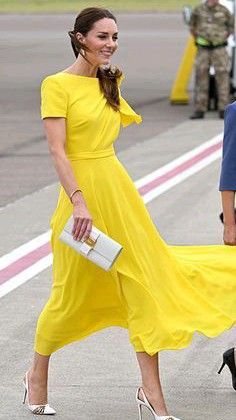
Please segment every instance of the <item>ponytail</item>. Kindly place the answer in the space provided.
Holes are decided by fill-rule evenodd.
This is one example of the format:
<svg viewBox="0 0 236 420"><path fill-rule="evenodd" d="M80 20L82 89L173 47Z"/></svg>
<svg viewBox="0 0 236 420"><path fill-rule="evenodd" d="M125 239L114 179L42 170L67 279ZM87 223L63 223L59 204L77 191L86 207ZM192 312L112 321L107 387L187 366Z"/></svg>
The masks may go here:
<svg viewBox="0 0 236 420"><path fill-rule="evenodd" d="M118 85L118 80L122 76L122 72L117 68L111 68L111 66L107 68L99 68L97 74L99 81L100 87L105 97L114 110L119 111L120 101Z"/></svg>

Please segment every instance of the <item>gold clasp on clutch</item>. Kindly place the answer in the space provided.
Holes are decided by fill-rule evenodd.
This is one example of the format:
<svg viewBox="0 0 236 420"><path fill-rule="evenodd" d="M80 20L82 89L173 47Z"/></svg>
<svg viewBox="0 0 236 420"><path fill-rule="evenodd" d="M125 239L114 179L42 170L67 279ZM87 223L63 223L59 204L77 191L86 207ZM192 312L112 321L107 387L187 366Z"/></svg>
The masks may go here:
<svg viewBox="0 0 236 420"><path fill-rule="evenodd" d="M92 248L94 248L95 245L97 241L93 239L90 237L85 241L86 244Z"/></svg>

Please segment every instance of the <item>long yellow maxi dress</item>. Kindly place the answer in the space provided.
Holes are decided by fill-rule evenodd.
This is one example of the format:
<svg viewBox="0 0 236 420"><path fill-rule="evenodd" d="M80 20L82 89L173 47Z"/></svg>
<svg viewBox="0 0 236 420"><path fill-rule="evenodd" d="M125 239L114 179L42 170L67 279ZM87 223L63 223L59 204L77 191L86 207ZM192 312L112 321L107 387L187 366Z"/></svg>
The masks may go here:
<svg viewBox="0 0 236 420"><path fill-rule="evenodd" d="M61 186L57 207L51 220L53 261L53 282L51 295L38 320L35 342L35 350L42 355L48 355L67 344L85 337L105 327L116 326L128 328L130 340L136 351L144 351L151 355L165 349L180 349L189 345L195 330L213 338L236 323L236 248L222 245L217 246L168 246L159 235L139 194L129 176L114 153L113 144L118 136L121 124L126 126L134 122L141 123L141 117L135 113L125 100L121 98L120 112L116 112L107 102L100 88L98 79L60 72L46 78L42 85L42 117L65 117L67 127L66 153L71 163L78 185L82 190L89 210L93 218L94 225L123 245L123 250L113 268L110 272L106 272L84 258L62 242L58 238L73 209L68 197Z"/></svg>

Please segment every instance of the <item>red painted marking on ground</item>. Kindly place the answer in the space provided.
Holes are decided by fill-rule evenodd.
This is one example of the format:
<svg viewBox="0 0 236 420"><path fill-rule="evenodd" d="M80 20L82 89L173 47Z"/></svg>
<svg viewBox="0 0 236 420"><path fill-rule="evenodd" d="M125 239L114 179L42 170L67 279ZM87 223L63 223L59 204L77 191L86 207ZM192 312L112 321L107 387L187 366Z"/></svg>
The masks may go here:
<svg viewBox="0 0 236 420"><path fill-rule="evenodd" d="M143 195L155 188L163 184L172 178L188 169L205 158L221 148L222 142L216 144L209 147L195 156L186 161L162 175L151 181L142 187L139 188L139 193ZM0 271L0 285L4 283L24 270L28 268L41 259L49 254L51 251L50 243L48 242L27 254L11 264Z"/></svg>
<svg viewBox="0 0 236 420"><path fill-rule="evenodd" d="M0 284L4 283L11 278L28 268L41 259L49 254L51 251L50 243L49 242L45 244L32 251L27 254L0 271Z"/></svg>
<svg viewBox="0 0 236 420"><path fill-rule="evenodd" d="M149 192L155 188L161 185L177 175L183 172L210 155L221 148L222 144L221 142L209 147L195 156L183 163L172 169L166 173L158 177L142 187L139 188L139 192L142 196L143 195Z"/></svg>

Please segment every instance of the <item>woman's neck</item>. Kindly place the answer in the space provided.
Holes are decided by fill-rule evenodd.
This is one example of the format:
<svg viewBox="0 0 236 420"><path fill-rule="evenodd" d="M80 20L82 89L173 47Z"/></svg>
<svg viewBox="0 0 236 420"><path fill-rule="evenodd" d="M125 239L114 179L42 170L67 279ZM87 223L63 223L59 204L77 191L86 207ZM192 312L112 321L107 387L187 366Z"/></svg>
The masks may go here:
<svg viewBox="0 0 236 420"><path fill-rule="evenodd" d="M90 77L97 77L97 74L98 66L93 66L93 65L89 63L80 56L79 56L75 62L72 65L65 69L67 72L78 75Z"/></svg>

